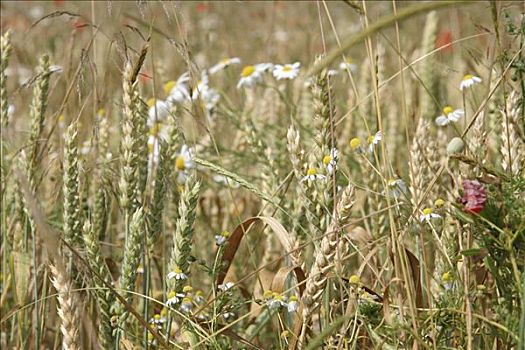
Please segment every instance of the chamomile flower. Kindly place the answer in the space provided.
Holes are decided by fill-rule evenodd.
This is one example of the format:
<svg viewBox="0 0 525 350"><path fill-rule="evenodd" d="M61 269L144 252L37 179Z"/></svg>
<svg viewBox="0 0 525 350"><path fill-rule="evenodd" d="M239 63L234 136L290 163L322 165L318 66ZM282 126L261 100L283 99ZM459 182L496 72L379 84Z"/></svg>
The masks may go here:
<svg viewBox="0 0 525 350"><path fill-rule="evenodd" d="M234 285L234 283L230 282L229 282L222 284L218 285L218 289L224 292L225 292L231 289Z"/></svg>
<svg viewBox="0 0 525 350"><path fill-rule="evenodd" d="M183 280L188 278L186 274L178 267L175 267L172 271L167 274L167 279L169 280L174 278L177 280Z"/></svg>
<svg viewBox="0 0 525 350"><path fill-rule="evenodd" d="M362 149L362 141L358 138L352 138L349 143L350 148L354 151L361 151Z"/></svg>
<svg viewBox="0 0 525 350"><path fill-rule="evenodd" d="M353 72L357 70L357 66L355 63L354 64L350 58L347 58L346 61L340 63L339 68L340 69L344 71L351 71Z"/></svg>
<svg viewBox="0 0 525 350"><path fill-rule="evenodd" d="M184 294L175 292L176 291L170 291L167 297L166 304L168 307L172 307L180 302L181 300L184 296Z"/></svg>
<svg viewBox="0 0 525 350"><path fill-rule="evenodd" d="M244 67L241 73L241 77L237 85L237 88L245 87L248 88L252 88L256 84L262 80L262 73L259 69L258 71L256 67L257 66L251 65Z"/></svg>
<svg viewBox="0 0 525 350"><path fill-rule="evenodd" d="M323 158L322 162L326 169L328 174L332 175L338 159L338 151L335 147L330 150L330 154L325 155Z"/></svg>
<svg viewBox="0 0 525 350"><path fill-rule="evenodd" d="M180 306L180 311L186 313L187 313L191 312L193 305L193 298L190 296L186 296L188 297L183 298Z"/></svg>
<svg viewBox="0 0 525 350"><path fill-rule="evenodd" d="M166 120L166 119L169 114L169 105L165 101L159 100L153 98L146 101L149 107L148 112L148 118L147 123L149 127L157 121L162 121Z"/></svg>
<svg viewBox="0 0 525 350"><path fill-rule="evenodd" d="M154 325L158 327L156 328L162 328L162 324L166 322L166 317L160 314L155 314L148 322Z"/></svg>
<svg viewBox="0 0 525 350"><path fill-rule="evenodd" d="M426 222L430 223L430 220L435 218L439 218L442 217L438 214L433 213L433 212L432 208L425 208L422 215L420 215L420 221L422 222Z"/></svg>
<svg viewBox="0 0 525 350"><path fill-rule="evenodd" d="M296 62L292 64L279 65L275 65L272 73L274 77L278 80L285 79L294 79L298 76L300 68L300 62Z"/></svg>
<svg viewBox="0 0 525 350"><path fill-rule="evenodd" d="M289 297L287 304L287 309L289 313L295 312L298 309L299 305L297 296L293 295Z"/></svg>
<svg viewBox="0 0 525 350"><path fill-rule="evenodd" d="M443 273L441 277L441 280L446 291L452 289L454 281L454 277L452 273L448 271L444 273Z"/></svg>
<svg viewBox="0 0 525 350"><path fill-rule="evenodd" d="M482 79L478 77L471 74L466 74L468 75L465 75L460 83L459 88L461 90L463 90L470 87L471 86L482 82Z"/></svg>
<svg viewBox="0 0 525 350"><path fill-rule="evenodd" d="M445 200L444 200L440 198L439 198L435 200L434 205L437 209L441 208L446 204Z"/></svg>
<svg viewBox="0 0 525 350"><path fill-rule="evenodd" d="M197 85L193 91L191 96L192 100L200 99L204 104L207 111L211 111L215 107L218 102L220 98L220 94L214 89L209 86L209 79L206 71L202 71L201 80L197 84Z"/></svg>
<svg viewBox="0 0 525 350"><path fill-rule="evenodd" d="M234 58L227 58L220 61L220 62L213 66L209 69L209 73L213 75L214 74L220 71L225 69L231 65L236 64L240 64L241 62L240 58L236 57L232 57Z"/></svg>
<svg viewBox="0 0 525 350"><path fill-rule="evenodd" d="M177 81L169 81L163 85L164 92L169 96L165 100L170 103L181 103L185 101L190 99L190 95L188 87L189 76L189 72L185 72L179 77Z"/></svg>
<svg viewBox="0 0 525 350"><path fill-rule="evenodd" d="M186 179L188 169L191 169L195 167L195 164L193 160L193 150L184 144L182 147L180 152L175 161L175 167L178 172L178 176L177 179L179 183L184 183Z"/></svg>
<svg viewBox="0 0 525 350"><path fill-rule="evenodd" d="M456 122L464 115L464 111L461 109L454 109L450 106L446 105L443 109L443 114L439 116L435 119L436 124L440 126L445 126L452 122Z"/></svg>
<svg viewBox="0 0 525 350"><path fill-rule="evenodd" d="M407 190L406 185L402 179L390 179L388 182L388 192L390 196L394 198L398 198L406 193Z"/></svg>
<svg viewBox="0 0 525 350"><path fill-rule="evenodd" d="M199 290L198 289L195 293L195 302L199 304L203 302L204 302L204 295L203 291Z"/></svg>
<svg viewBox="0 0 525 350"><path fill-rule="evenodd" d="M307 171L306 176L304 176L301 180L301 182L307 181L309 182L319 180L325 180L326 178L326 176L318 173L317 169L315 168L309 168Z"/></svg>
<svg viewBox="0 0 525 350"><path fill-rule="evenodd" d="M264 298L266 302L266 305L271 309L277 309L281 307L282 306L287 306L284 298L281 294L268 290L264 292Z"/></svg>
<svg viewBox="0 0 525 350"><path fill-rule="evenodd" d="M367 141L367 142L369 146L369 152L372 153L373 153L374 149L374 146L378 144L381 139L382 141L382 135L381 131L378 131L373 135L368 136Z"/></svg>
<svg viewBox="0 0 525 350"><path fill-rule="evenodd" d="M349 284L356 286L359 286L360 284L360 277L357 275L352 275L351 277L350 275L349 281L348 279Z"/></svg>
<svg viewBox="0 0 525 350"><path fill-rule="evenodd" d="M215 239L217 246L220 246L224 244L230 236L230 232L228 231L222 231L219 235L215 235Z"/></svg>

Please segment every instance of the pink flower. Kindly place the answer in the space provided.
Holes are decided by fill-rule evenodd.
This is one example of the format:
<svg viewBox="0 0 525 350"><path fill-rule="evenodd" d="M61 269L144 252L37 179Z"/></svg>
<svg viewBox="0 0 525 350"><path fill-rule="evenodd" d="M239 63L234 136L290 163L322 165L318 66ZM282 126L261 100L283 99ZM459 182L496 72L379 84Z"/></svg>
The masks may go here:
<svg viewBox="0 0 525 350"><path fill-rule="evenodd" d="M480 213L484 208L486 200L486 192L482 184L475 180L464 180L462 184L463 186L463 195L460 202L464 205L464 211L471 213Z"/></svg>

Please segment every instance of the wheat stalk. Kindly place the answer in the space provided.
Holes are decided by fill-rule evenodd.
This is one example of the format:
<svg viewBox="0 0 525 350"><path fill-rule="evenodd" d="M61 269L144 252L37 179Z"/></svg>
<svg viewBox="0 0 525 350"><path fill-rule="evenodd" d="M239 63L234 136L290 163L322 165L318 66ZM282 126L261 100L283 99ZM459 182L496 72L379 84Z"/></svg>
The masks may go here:
<svg viewBox="0 0 525 350"><path fill-rule="evenodd" d="M30 108L31 132L29 141L30 145L29 160L29 179L34 187L36 174L35 170L37 163L37 157L39 149L39 139L44 127L45 115L47 106L50 75L49 62L49 58L47 55L43 55L39 60L38 77L33 93L33 99Z"/></svg>
<svg viewBox="0 0 525 350"><path fill-rule="evenodd" d="M502 168L506 171L513 175L519 175L523 170L524 144L519 135L518 130L519 120L521 113L521 109L520 98L517 92L513 91L506 100L506 106L505 111L503 111L501 140L500 151L502 158Z"/></svg>
<svg viewBox="0 0 525 350"><path fill-rule="evenodd" d="M337 252L337 248L339 243L340 227L344 226L348 221L354 202L354 188L350 185L343 192L337 206L338 220L333 222L328 229L322 240L319 248L315 253L315 259L310 271L306 284L305 290L302 298L304 306L302 318L302 329L299 344L299 349L303 347L310 330L312 317L315 311L319 308L322 294L325 290L327 283L329 272L333 269Z"/></svg>
<svg viewBox="0 0 525 350"><path fill-rule="evenodd" d="M66 136L65 144L63 189L64 199L64 225L63 229L66 242L73 245L81 244L81 204L80 199L79 176L80 168L78 150L78 122L73 122L68 128Z"/></svg>
<svg viewBox="0 0 525 350"><path fill-rule="evenodd" d="M67 350L80 350L80 321L79 312L81 304L74 292L73 281L67 273L63 261L57 260L50 267L53 278L51 280L53 285L57 292L58 306L58 314L61 320L60 329L63 337L62 342L62 349Z"/></svg>
<svg viewBox="0 0 525 350"><path fill-rule="evenodd" d="M193 175L187 179L182 193L180 199L178 211L179 215L176 225L173 242L173 246L168 267L171 272L179 268L184 275L188 276L190 271L190 258L193 241L193 226L196 215L196 208L199 196L200 186L200 182L195 179ZM181 289L185 279L171 279L169 282L170 290L177 291Z"/></svg>
<svg viewBox="0 0 525 350"><path fill-rule="evenodd" d="M94 278L94 282L96 289L94 293L99 307L99 320L98 335L100 344L103 349L110 349L114 347L111 322L111 306L114 301L113 295L98 278ZM98 276L102 277L106 282L111 283L112 279L101 253L97 232L89 221L86 220L83 227L83 236L87 254L87 257L91 268L97 272Z"/></svg>
<svg viewBox="0 0 525 350"><path fill-rule="evenodd" d="M6 70L8 66L10 56L12 49L10 38L11 32L7 30L0 38L0 101L0 122L3 128L7 128L9 120L8 111L9 105L8 101L7 86L7 81Z"/></svg>

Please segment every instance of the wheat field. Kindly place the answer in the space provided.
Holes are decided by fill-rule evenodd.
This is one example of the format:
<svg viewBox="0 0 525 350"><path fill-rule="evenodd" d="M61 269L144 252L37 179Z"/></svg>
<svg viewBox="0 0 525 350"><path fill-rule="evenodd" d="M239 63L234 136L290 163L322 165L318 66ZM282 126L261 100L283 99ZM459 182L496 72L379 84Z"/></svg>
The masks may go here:
<svg viewBox="0 0 525 350"><path fill-rule="evenodd" d="M525 349L525 4L518 1L248 1L1 1L1 206L0 345L2 349L274 349L285 350L342 349Z"/></svg>

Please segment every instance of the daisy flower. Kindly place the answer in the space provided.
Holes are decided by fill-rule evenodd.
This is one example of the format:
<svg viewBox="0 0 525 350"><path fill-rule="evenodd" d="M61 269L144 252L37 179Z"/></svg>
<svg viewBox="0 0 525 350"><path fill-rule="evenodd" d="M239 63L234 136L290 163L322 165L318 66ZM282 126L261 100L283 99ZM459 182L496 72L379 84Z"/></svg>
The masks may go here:
<svg viewBox="0 0 525 350"><path fill-rule="evenodd" d="M294 312L297 310L299 305L297 296L293 295L289 298L287 305L287 309L289 313Z"/></svg>
<svg viewBox="0 0 525 350"><path fill-rule="evenodd" d="M368 136L367 141L369 148L370 153L373 153L374 148L375 144L376 146L382 138L382 134L381 131L378 131L373 135Z"/></svg>
<svg viewBox="0 0 525 350"><path fill-rule="evenodd" d="M236 64L240 64L241 62L240 58L236 57L232 57L234 58L227 58L220 61L220 62L213 66L209 69L209 73L213 75L214 74L220 71L225 69L231 65Z"/></svg>
<svg viewBox="0 0 525 350"><path fill-rule="evenodd" d="M438 214L433 213L433 210L430 208L425 208L422 215L420 215L420 221L422 222L426 221L426 222L430 223L430 220L434 218L438 218L442 217Z"/></svg>
<svg viewBox="0 0 525 350"><path fill-rule="evenodd" d="M450 106L446 105L443 109L443 114L439 116L435 119L436 124L440 126L445 126L452 122L456 122L464 115L464 111L461 109L454 109Z"/></svg>
<svg viewBox="0 0 525 350"><path fill-rule="evenodd" d="M177 179L179 183L184 183L186 179L187 174L187 170L195 167L195 164L193 160L193 150L184 144L182 147L180 152L175 161L175 167L178 172L178 177Z"/></svg>
<svg viewBox="0 0 525 350"><path fill-rule="evenodd" d="M300 68L300 62L296 62L292 64L279 65L275 65L275 66L272 73L274 77L278 80L285 79L294 79L298 76Z"/></svg>
<svg viewBox="0 0 525 350"><path fill-rule="evenodd" d="M459 88L461 90L463 90L470 87L471 86L482 82L482 79L478 77L471 74L466 74L468 75L465 75L460 83Z"/></svg>
<svg viewBox="0 0 525 350"><path fill-rule="evenodd" d="M147 101L147 105L149 106L147 123L149 127L156 122L165 120L169 114L169 104L164 101L152 98Z"/></svg>
<svg viewBox="0 0 525 350"><path fill-rule="evenodd" d="M402 179L390 179L388 182L388 191L390 196L394 198L398 198L406 193L407 190L406 185Z"/></svg>
<svg viewBox="0 0 525 350"><path fill-rule="evenodd" d="M189 79L189 73L185 72L179 77L177 81L169 81L163 85L164 92L169 96L165 100L170 103L181 103L185 101L190 99L190 95L187 83L188 83Z"/></svg>
<svg viewBox="0 0 525 350"><path fill-rule="evenodd" d="M307 171L306 176L304 176L301 180L301 182L308 181L308 182L318 180L322 180L326 179L326 176L321 174L318 174L317 169L313 168L309 168Z"/></svg>
<svg viewBox="0 0 525 350"><path fill-rule="evenodd" d="M175 267L172 271L167 274L167 279L169 280L174 278L177 280L183 280L188 278L186 274L178 267Z"/></svg>
<svg viewBox="0 0 525 350"><path fill-rule="evenodd" d="M230 232L226 231L224 231L219 234L220 235L215 235L215 239L217 246L220 246L224 244L230 236Z"/></svg>
<svg viewBox="0 0 525 350"><path fill-rule="evenodd" d="M261 70L257 70L256 66L250 65L244 67L241 73L241 77L237 85L237 88L245 87L248 88L252 88L254 85L262 80L262 72Z"/></svg>
<svg viewBox="0 0 525 350"><path fill-rule="evenodd" d="M336 148L332 148L330 151L330 154L324 156L322 162L324 166L325 166L328 174L332 175L337 162L338 156L338 152Z"/></svg>

